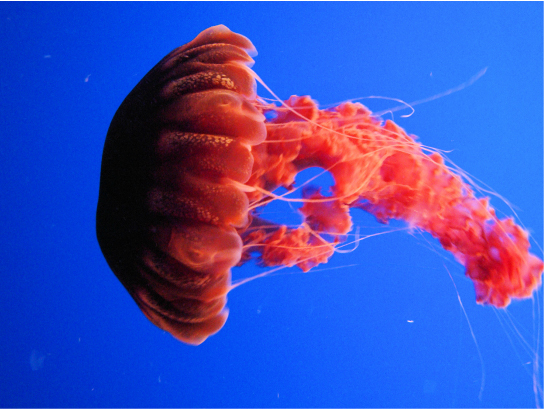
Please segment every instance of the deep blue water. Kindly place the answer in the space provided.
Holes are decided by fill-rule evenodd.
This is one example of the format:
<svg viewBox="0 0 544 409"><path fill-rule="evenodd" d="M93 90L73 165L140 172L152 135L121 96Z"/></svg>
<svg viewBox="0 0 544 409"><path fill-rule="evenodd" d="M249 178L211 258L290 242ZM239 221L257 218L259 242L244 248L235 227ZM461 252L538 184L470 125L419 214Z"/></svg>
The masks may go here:
<svg viewBox="0 0 544 409"><path fill-rule="evenodd" d="M187 42L210 25L224 24L251 39L259 51L254 69L280 97L309 94L324 104L375 94L414 102L458 86L487 66L487 73L469 88L416 107L416 113L407 119L395 114L396 122L427 145L446 150L456 164L509 200L534 239L533 251L542 258L543 228L543 3L0 3L1 244L0 248L1 298L0 406L125 406L392 407L522 407L535 405L530 362L523 340L534 348L533 301L514 302L505 313L475 304L472 283L463 276L463 269L428 236L399 232L365 240L350 254L336 254L330 263L306 275L294 269L244 285L229 294L230 317L223 329L199 347L183 345L147 321L108 267L98 247L94 228L102 146L111 119L122 100L147 71L172 49ZM452 274L476 337L476 346L445 265ZM376 227L377 223L361 212L355 214L360 225ZM378 111L398 104L372 100L367 106ZM508 317L514 319L523 339L500 321ZM513 212L495 197L490 203L509 216ZM256 274L262 270L253 265L233 275Z"/></svg>

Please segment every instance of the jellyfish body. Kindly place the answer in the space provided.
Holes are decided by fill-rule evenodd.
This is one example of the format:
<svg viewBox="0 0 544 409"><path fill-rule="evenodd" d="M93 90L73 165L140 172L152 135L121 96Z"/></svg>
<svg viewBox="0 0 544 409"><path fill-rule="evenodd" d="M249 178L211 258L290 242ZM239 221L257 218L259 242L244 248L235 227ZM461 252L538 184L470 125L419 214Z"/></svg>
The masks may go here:
<svg viewBox="0 0 544 409"><path fill-rule="evenodd" d="M247 51L255 50L249 40L222 27L204 31L190 43L171 52L146 75L124 101L116 113L109 128L103 154L97 218L97 234L100 246L111 268L147 317L159 327L168 331L183 342L198 344L222 327L227 317L226 295L230 288L230 269L240 261L243 243L235 228L245 226L248 220L248 198L234 183L244 184L251 175L253 160L250 146L262 142L266 136L263 114L250 103L255 99L255 81L247 65L253 62Z"/></svg>
<svg viewBox="0 0 544 409"><path fill-rule="evenodd" d="M400 219L430 233L466 267L466 274L474 281L477 302L504 308L512 298L528 298L541 281L543 262L529 252L528 234L510 219L499 220L485 198L478 199L461 177L447 168L440 153L426 154L418 143L390 120L382 124L361 104L346 103L324 111L309 97L292 97L280 108L258 100L251 56L256 51L250 41L220 25L205 30L191 42L171 52L149 72L126 98L112 120L104 148L97 216L97 236L107 262L147 317L156 325L186 343L199 344L222 327L227 319L226 296L231 287L231 268L259 253L263 265L296 265L305 271L329 259L342 236L352 229L350 209L359 208L371 213L379 220ZM314 165L330 172L336 182L327 198L317 189L304 189L303 224L294 229L258 218L255 210L274 197L271 192L279 187L293 188L296 173Z"/></svg>

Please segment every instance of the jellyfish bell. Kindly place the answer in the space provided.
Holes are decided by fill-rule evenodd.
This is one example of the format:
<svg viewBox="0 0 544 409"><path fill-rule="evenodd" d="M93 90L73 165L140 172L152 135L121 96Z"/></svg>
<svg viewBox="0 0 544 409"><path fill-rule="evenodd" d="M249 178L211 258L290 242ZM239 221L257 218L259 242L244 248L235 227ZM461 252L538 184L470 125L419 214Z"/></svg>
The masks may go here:
<svg viewBox="0 0 544 409"><path fill-rule="evenodd" d="M232 289L231 268L257 255L264 266L297 266L306 271L331 258L342 238L353 228L350 209L363 209L383 222L398 218L435 236L466 268L466 274L474 281L477 302L503 308L514 298L528 298L541 282L543 262L529 251L528 233L509 219L498 219L487 198L477 198L460 175L447 168L439 152L425 149L392 121L379 122L363 104L347 102L323 111L310 97L293 96L279 106L265 102L256 95L256 76L250 69L255 49L249 40L221 25L204 30L193 41L169 53L138 84L122 103L110 124L104 148L97 215L97 238L108 264L151 322L185 343L198 344L221 329L227 318L227 293ZM273 193L278 187L294 188L296 174L310 167L319 167L330 173L335 181L327 197L318 188L304 188L301 226L293 228L260 218L257 210L279 197Z"/></svg>
<svg viewBox="0 0 544 409"><path fill-rule="evenodd" d="M144 77L122 103L112 120L104 146L97 217L97 237L107 262L147 317L155 324L186 343L199 344L222 327L227 317L226 295L230 288L230 269L240 261L243 244L236 229L248 223L248 197L234 184L244 184L250 176L253 163L250 147L261 142L266 138L264 115L250 102L255 99L255 82L248 67L253 61L248 54L256 51L249 40L219 25L205 31L191 42L171 52Z"/></svg>

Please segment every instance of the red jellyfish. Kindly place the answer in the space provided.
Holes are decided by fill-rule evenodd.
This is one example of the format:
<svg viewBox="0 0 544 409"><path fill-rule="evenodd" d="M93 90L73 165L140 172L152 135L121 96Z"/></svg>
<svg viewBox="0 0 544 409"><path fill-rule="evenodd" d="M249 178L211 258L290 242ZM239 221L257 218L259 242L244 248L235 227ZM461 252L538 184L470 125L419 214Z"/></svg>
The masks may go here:
<svg viewBox="0 0 544 409"><path fill-rule="evenodd" d="M509 219L499 219L485 198L476 198L468 183L446 166L439 152L428 153L392 121L379 122L364 105L349 102L323 111L308 97L293 96L280 107L265 103L256 94L256 76L250 68L255 49L249 40L221 25L205 30L191 42L172 51L145 76L123 102L111 122L104 147L97 214L97 236L106 261L149 320L185 343L199 344L222 328L227 318L226 297L231 287L231 269L258 252L263 266L296 265L305 271L328 260L343 236L352 229L350 208L359 208L371 213L381 222L396 218L430 233L466 267L466 275L474 281L477 303L506 307L512 299L530 297L541 281L543 262L529 251L528 233ZM277 197L272 192L279 187L293 188L296 174L309 167L321 167L334 177L331 195L324 197L318 189L304 189L304 205L299 209L305 221L294 229L259 218L255 210Z"/></svg>

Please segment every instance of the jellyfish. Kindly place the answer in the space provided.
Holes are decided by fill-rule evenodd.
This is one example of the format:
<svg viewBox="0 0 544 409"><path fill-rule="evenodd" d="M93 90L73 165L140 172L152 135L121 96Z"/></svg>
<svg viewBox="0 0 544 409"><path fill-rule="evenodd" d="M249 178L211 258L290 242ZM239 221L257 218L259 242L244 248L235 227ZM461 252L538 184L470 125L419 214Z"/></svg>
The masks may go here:
<svg viewBox="0 0 544 409"><path fill-rule="evenodd" d="M460 173L448 167L439 151L425 148L391 120L380 121L363 104L348 102L323 110L308 96L293 96L279 105L260 98L256 92L257 75L251 70L256 49L248 39L221 25L204 30L194 40L168 54L136 85L120 106L111 122L104 146L96 221L97 236L105 260L148 319L184 343L197 345L222 328L228 316L227 295L232 288L231 269L257 256L263 266L298 266L303 272L328 261L353 227L350 210L363 209L384 224L395 218L430 234L463 265L474 284L477 302L503 308L513 299L529 298L541 282L543 262L530 251L529 234L510 218L499 219L486 197L478 198ZM274 200L285 199L276 189L296 190L295 175L309 167L318 167L330 173L335 181L329 193L307 185L302 189L301 224L296 228L261 218L259 209Z"/></svg>

